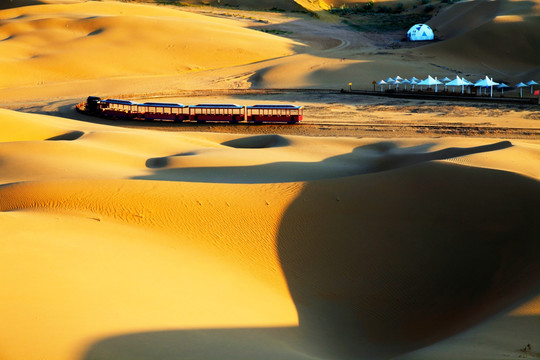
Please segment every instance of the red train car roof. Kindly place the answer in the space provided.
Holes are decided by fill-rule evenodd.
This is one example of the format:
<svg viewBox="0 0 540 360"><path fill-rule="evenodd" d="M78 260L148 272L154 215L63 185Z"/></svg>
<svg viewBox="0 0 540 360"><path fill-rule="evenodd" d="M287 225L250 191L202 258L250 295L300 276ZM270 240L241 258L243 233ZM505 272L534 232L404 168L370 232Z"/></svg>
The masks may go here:
<svg viewBox="0 0 540 360"><path fill-rule="evenodd" d="M241 106L236 104L200 104L196 105L192 105L189 107L196 108L242 108L245 106Z"/></svg>
<svg viewBox="0 0 540 360"><path fill-rule="evenodd" d="M247 108L252 109L301 109L302 107L303 106L298 106L287 104L278 104L274 105L258 104L260 105L247 106Z"/></svg>
<svg viewBox="0 0 540 360"><path fill-rule="evenodd" d="M181 107L183 108L188 106L186 105L185 105L177 103L168 103L150 102L146 102L142 104L136 104L140 106L145 106L164 107Z"/></svg>
<svg viewBox="0 0 540 360"><path fill-rule="evenodd" d="M107 103L125 105L137 105L137 103L130 101L126 100L112 99L109 99L105 100L101 100L102 103Z"/></svg>

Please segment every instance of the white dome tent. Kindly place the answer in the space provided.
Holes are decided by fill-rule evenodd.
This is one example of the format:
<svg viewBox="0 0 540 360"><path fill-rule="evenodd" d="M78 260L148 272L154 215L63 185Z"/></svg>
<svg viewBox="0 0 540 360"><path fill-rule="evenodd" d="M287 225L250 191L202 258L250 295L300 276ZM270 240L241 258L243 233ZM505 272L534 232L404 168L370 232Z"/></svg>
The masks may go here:
<svg viewBox="0 0 540 360"><path fill-rule="evenodd" d="M407 33L407 39L410 41L423 41L432 40L434 39L434 35L433 31L428 25L424 24L416 24L409 29Z"/></svg>

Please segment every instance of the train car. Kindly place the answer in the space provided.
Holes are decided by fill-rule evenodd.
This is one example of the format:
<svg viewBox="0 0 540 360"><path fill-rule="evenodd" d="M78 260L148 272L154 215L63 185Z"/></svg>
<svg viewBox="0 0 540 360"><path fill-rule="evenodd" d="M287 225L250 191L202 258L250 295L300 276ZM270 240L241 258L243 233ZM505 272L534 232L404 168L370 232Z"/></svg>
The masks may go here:
<svg viewBox="0 0 540 360"><path fill-rule="evenodd" d="M299 123L303 118L303 106L285 105L255 105L246 107L246 118L248 122L257 123L269 122L272 123Z"/></svg>
<svg viewBox="0 0 540 360"><path fill-rule="evenodd" d="M86 113L117 119L138 119L150 121L157 120L169 120L180 122L187 120L196 121L200 123L209 122L223 122L236 123L246 121L250 123L287 123L294 124L303 120L303 106L287 105L259 105L247 106L232 104L200 104L191 106L175 103L146 102L142 104L127 100L109 99L104 100L95 96L88 96L86 103L77 104L77 110Z"/></svg>
<svg viewBox="0 0 540 360"><path fill-rule="evenodd" d="M167 103L148 102L136 105L136 115L135 117L150 121L155 120L170 120L178 122L181 122L189 119L189 106L181 104L173 103Z"/></svg>
<svg viewBox="0 0 540 360"><path fill-rule="evenodd" d="M134 108L137 104L131 101L114 99L108 99L104 100L101 100L98 102L99 112L108 117L117 118L131 118L135 116Z"/></svg>
<svg viewBox="0 0 540 360"><path fill-rule="evenodd" d="M234 104L197 104L189 107L189 119L193 121L202 122L210 121L213 122L225 122L236 123L245 120L245 106L242 106Z"/></svg>

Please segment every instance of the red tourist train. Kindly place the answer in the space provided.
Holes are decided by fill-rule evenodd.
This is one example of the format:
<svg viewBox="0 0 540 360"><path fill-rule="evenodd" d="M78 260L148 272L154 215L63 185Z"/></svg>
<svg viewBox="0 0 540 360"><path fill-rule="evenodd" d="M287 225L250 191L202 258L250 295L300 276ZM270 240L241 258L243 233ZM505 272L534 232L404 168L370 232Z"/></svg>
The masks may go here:
<svg viewBox="0 0 540 360"><path fill-rule="evenodd" d="M209 122L222 122L237 123L245 121L251 123L285 123L294 124L303 120L303 106L287 105L258 105L248 106L232 104L210 104L186 105L174 103L164 103L154 102L138 103L126 100L110 99L103 100L98 97L90 96L85 103L79 104L77 108L85 112L115 119L164 120L179 122L188 121L195 121L200 123Z"/></svg>

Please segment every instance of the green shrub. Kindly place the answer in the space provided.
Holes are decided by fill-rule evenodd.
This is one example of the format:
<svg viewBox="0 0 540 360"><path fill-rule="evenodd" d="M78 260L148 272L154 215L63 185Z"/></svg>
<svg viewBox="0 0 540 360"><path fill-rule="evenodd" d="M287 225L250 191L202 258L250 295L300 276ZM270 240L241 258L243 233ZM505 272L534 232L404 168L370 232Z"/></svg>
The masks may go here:
<svg viewBox="0 0 540 360"><path fill-rule="evenodd" d="M376 12L379 13L385 13L387 14L392 13L392 9L388 6L378 6Z"/></svg>
<svg viewBox="0 0 540 360"><path fill-rule="evenodd" d="M366 11L372 11L374 7L374 0L370 0L369 2L363 5L363 9Z"/></svg>

